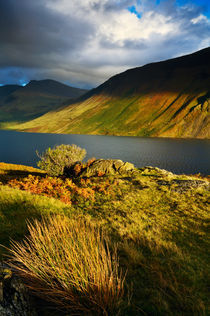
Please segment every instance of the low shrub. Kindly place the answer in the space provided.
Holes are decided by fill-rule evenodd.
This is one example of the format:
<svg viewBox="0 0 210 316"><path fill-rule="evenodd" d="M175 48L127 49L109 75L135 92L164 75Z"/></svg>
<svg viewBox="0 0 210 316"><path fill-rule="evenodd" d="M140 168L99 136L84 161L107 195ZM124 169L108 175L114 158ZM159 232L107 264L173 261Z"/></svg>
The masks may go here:
<svg viewBox="0 0 210 316"><path fill-rule="evenodd" d="M9 186L23 190L25 190L35 194L46 195L44 196L52 197L58 199L67 204L75 203L81 199L88 200L94 200L95 196L95 190L90 187L84 187L78 186L70 179L63 179L54 177L43 177L30 175L22 180L13 179L8 182Z"/></svg>
<svg viewBox="0 0 210 316"><path fill-rule="evenodd" d="M63 175L64 171L64 168L68 168L76 162L81 161L85 158L86 154L86 150L81 148L74 144L70 145L66 145L62 144L63 145L56 146L52 148L48 148L41 156L37 151L37 154L41 160L37 163L37 166L43 170L45 170L49 175L54 176L58 176Z"/></svg>
<svg viewBox="0 0 210 316"><path fill-rule="evenodd" d="M10 187L17 188L21 190L25 190L35 194L43 195L57 199L58 199L67 204L77 204L83 205L87 200L89 204L99 201L102 197L105 198L113 199L122 194L121 186L119 186L118 181L113 179L108 179L108 178L104 180L102 176L89 179L90 178L80 178L74 183L72 179L66 178L53 177L45 176L46 177L29 175L29 176L22 179L12 179L7 183Z"/></svg>
<svg viewBox="0 0 210 316"><path fill-rule="evenodd" d="M32 223L28 223L29 236L21 243L13 242L10 252L11 256L9 263L11 267L15 268L28 286L40 296L59 305L75 315L118 315L124 293L124 283L125 277L119 269L119 265L116 246L112 246L113 251L111 252L109 246L109 240L98 227L81 219L74 220L59 216L53 216L40 222L36 220Z"/></svg>

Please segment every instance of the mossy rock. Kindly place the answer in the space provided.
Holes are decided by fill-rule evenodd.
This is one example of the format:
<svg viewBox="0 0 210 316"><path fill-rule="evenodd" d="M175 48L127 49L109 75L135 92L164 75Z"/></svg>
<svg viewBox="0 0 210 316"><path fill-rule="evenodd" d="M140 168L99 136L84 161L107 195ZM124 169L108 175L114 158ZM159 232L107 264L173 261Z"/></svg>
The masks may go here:
<svg viewBox="0 0 210 316"><path fill-rule="evenodd" d="M140 170L141 174L144 174L150 176L164 177L165 176L171 176L175 175L171 172L164 169L161 169L157 167L147 166L146 167L140 168L139 167L139 172Z"/></svg>
<svg viewBox="0 0 210 316"><path fill-rule="evenodd" d="M35 305L31 296L30 295L28 290L22 282L20 278L8 267L0 262L0 316L36 316L38 315L35 309Z"/></svg>
<svg viewBox="0 0 210 316"><path fill-rule="evenodd" d="M126 175L130 173L132 173L137 170L136 169L132 163L124 162L122 160L108 159L107 160L103 159L100 159L96 160L80 174L80 176L85 177L97 176L102 175L116 175L114 174Z"/></svg>

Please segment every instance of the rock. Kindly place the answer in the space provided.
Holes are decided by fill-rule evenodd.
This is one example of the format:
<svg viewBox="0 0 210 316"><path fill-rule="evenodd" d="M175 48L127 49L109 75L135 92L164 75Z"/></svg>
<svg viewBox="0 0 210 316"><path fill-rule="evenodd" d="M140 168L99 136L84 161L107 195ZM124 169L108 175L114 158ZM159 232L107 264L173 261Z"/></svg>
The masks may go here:
<svg viewBox="0 0 210 316"><path fill-rule="evenodd" d="M140 172L146 174L158 177L167 176L173 176L173 173L164 169L161 169L157 167L145 166L147 167L139 168L139 170Z"/></svg>
<svg viewBox="0 0 210 316"><path fill-rule="evenodd" d="M37 313L33 307L32 301L28 291L21 281L18 277L14 275L14 273L4 265L4 266L0 264L0 316L37 316Z"/></svg>
<svg viewBox="0 0 210 316"><path fill-rule="evenodd" d="M119 174L121 175L126 174L126 175L135 171L136 170L133 164L132 163L124 162L120 160L110 159L104 160L106 159L99 159L97 160L96 160L88 167L83 171L80 174L80 176L89 177L93 176L108 175L112 175Z"/></svg>
<svg viewBox="0 0 210 316"><path fill-rule="evenodd" d="M171 183L176 185L174 189L174 191L180 192L184 192L188 190L192 190L197 188L202 187L208 190L210 186L209 182L208 182L204 180L190 180L174 179Z"/></svg>
<svg viewBox="0 0 210 316"><path fill-rule="evenodd" d="M207 190L209 190L210 186L209 182L208 182L204 180L199 180L185 179L187 180L181 179L174 179L170 181L162 180L158 180L157 183L160 186L165 186L170 187L172 191L181 193L185 192L189 190L197 189L197 188L201 187Z"/></svg>

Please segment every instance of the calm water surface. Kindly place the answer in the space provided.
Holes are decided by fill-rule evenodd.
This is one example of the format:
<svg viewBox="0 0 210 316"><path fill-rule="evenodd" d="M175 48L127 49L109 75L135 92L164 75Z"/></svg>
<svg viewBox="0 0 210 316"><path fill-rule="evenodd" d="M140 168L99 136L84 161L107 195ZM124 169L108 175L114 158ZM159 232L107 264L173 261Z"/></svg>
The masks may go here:
<svg viewBox="0 0 210 316"><path fill-rule="evenodd" d="M39 159L36 154L37 149L41 154L46 148L61 144L75 144L87 150L87 159L92 157L101 158L113 158L131 162L137 167L150 166L155 166L161 168L180 174L191 174L195 173L210 174L210 140L201 140L154 138L128 137L110 136L81 135L59 134L24 133L11 131L2 131L0 133L0 162L23 164L32 166L36 166L36 163Z"/></svg>

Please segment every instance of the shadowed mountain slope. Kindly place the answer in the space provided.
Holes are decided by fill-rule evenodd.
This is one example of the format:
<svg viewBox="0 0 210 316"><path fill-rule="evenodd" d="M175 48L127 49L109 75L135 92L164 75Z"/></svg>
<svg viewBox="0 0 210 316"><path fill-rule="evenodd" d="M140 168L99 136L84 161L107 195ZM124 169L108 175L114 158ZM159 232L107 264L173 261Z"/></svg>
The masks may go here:
<svg viewBox="0 0 210 316"><path fill-rule="evenodd" d="M8 97L9 95L18 89L19 89L22 87L18 85L6 85L4 86L0 86L0 97L1 99L4 98Z"/></svg>
<svg viewBox="0 0 210 316"><path fill-rule="evenodd" d="M98 87L90 91L81 97L77 102L58 111L49 113L35 120L15 128L22 130L45 132L68 133L122 135L164 137L183 137L210 138L209 119L210 91L210 47L192 54L165 61L154 63L128 70L113 77Z"/></svg>
<svg viewBox="0 0 210 316"><path fill-rule="evenodd" d="M20 121L24 121L32 119L37 117L51 110L56 109L64 103L68 104L72 102L72 99L76 98L88 91L86 90L71 87L58 82L53 80L47 80L42 80L38 81L34 80L31 81L24 87L16 85L7 85L0 87L0 121L11 121L15 120Z"/></svg>

